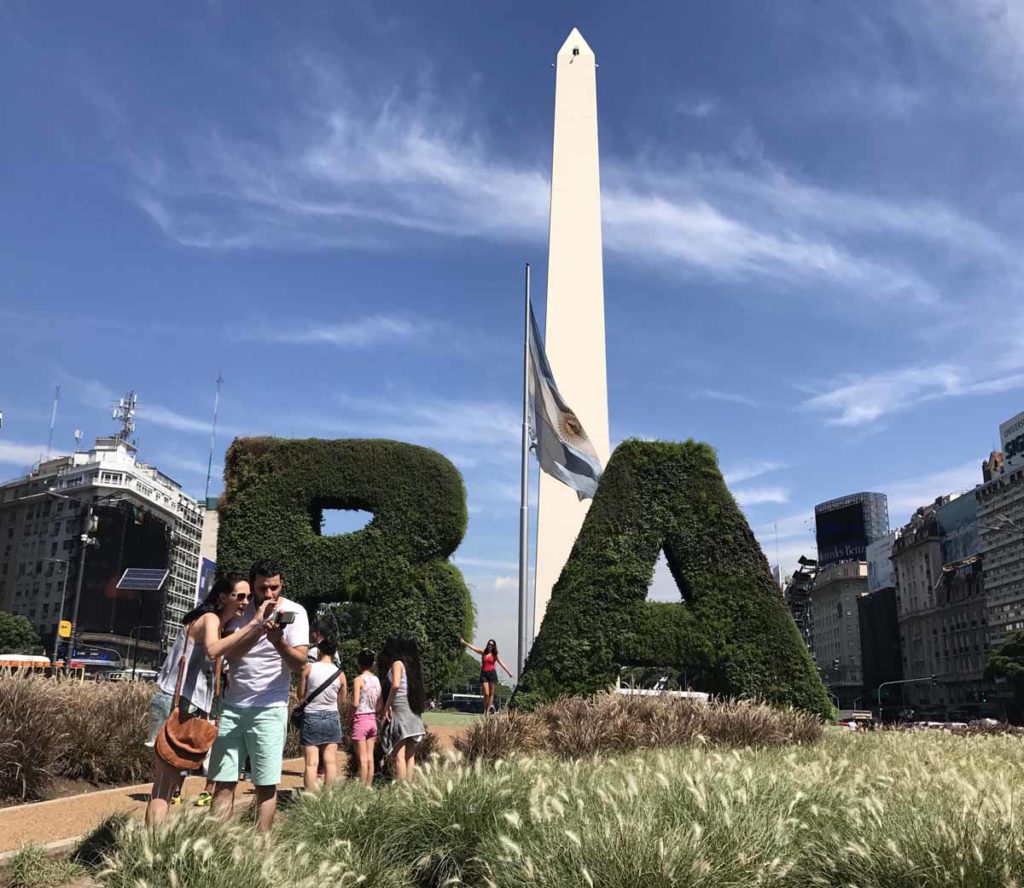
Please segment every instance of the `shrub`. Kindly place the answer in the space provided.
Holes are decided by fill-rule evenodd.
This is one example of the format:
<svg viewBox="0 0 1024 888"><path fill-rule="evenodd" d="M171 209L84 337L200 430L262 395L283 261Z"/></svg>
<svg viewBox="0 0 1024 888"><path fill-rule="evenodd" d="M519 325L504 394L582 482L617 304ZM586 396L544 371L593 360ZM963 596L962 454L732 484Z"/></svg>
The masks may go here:
<svg viewBox="0 0 1024 888"><path fill-rule="evenodd" d="M60 888L82 873L83 868L71 861L51 856L45 847L32 843L22 846L8 863L6 872L2 878L3 888Z"/></svg>
<svg viewBox="0 0 1024 888"><path fill-rule="evenodd" d="M257 557L279 557L286 566L285 594L306 605L350 601L359 611L352 620L360 635L342 644L343 665L354 676L354 653L363 645L379 651L387 635L400 630L415 631L422 644L424 675L429 694L437 693L456 669L463 650L457 638L470 633L473 620L472 599L459 571L447 561L462 539L467 523L465 489L457 469L444 456L426 448L385 440L285 440L269 438L237 439L227 452L218 547L218 567L245 572ZM338 536L320 536L323 509L353 509L373 512L374 519L360 531Z"/></svg>
<svg viewBox="0 0 1024 888"><path fill-rule="evenodd" d="M705 444L626 441L614 451L570 557L552 593L541 629L531 650L512 704L528 710L566 694L590 694L614 684L620 667L670 664L691 676L693 687L723 695L756 698L830 717L832 708L809 654L769 572L768 564L744 517L724 483L713 448ZM646 602L659 550L663 550L683 599L679 604Z"/></svg>
<svg viewBox="0 0 1024 888"><path fill-rule="evenodd" d="M567 697L529 712L510 711L479 721L454 741L455 748L472 760L497 760L516 755L544 753L563 758L585 758L595 754L608 755L698 743L714 746L763 747L814 743L821 739L825 727L817 717L797 710L776 708L746 700L702 703L667 697L641 697L604 693L589 698Z"/></svg>

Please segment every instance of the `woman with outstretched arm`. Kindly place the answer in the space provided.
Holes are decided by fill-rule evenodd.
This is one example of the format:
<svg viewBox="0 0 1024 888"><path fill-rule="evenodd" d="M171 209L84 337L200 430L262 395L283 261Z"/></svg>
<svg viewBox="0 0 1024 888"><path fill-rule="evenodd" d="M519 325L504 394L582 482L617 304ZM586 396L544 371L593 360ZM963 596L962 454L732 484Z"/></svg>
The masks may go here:
<svg viewBox="0 0 1024 888"><path fill-rule="evenodd" d="M481 655L481 672L480 679L482 693L484 697L484 714L491 714L494 709L494 701L498 686L498 679L496 666L500 665L511 679L511 672L499 655L495 639L489 639L483 649L477 647L460 637L460 642L474 652Z"/></svg>

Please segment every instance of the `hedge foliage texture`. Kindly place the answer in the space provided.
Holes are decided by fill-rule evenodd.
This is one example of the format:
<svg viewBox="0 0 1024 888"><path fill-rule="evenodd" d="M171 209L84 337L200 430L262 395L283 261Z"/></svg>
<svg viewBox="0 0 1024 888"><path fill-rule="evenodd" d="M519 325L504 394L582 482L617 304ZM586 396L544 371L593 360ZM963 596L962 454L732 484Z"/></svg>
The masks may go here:
<svg viewBox="0 0 1024 888"><path fill-rule="evenodd" d="M457 668L463 652L458 635L470 635L473 622L472 601L460 571L447 561L462 540L467 524L466 493L459 471L445 457L430 449L389 440L296 440L246 437L233 442L226 455L226 490L220 506L218 570L244 572L258 558L279 558L285 565L284 594L313 610L320 603L351 602L358 612L348 624L357 627L358 637L341 639L343 666L353 670L355 653L363 645L379 652L384 639L394 631L413 631L421 641L426 686L435 694ZM320 529L324 509L362 510L374 514L368 526L339 536L321 536Z"/></svg>
<svg viewBox="0 0 1024 888"><path fill-rule="evenodd" d="M685 671L691 687L727 695L745 695L830 716L832 709L809 653L785 607L766 560L743 515L727 489L710 446L692 441L681 443L632 441L621 444L612 455L571 556L555 586L512 704L529 709L563 695L591 694L614 683L620 666L660 666ZM646 601L659 551L663 550L683 600L678 604Z"/></svg>

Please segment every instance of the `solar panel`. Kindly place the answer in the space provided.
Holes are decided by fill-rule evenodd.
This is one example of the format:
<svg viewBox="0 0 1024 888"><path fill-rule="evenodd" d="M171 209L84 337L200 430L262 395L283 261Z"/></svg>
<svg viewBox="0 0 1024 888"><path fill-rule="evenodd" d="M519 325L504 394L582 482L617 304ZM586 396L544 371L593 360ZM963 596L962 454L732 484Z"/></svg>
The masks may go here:
<svg viewBox="0 0 1024 888"><path fill-rule="evenodd" d="M164 569L134 568L127 568L117 585L117 589L133 591L159 591L169 575L169 571Z"/></svg>

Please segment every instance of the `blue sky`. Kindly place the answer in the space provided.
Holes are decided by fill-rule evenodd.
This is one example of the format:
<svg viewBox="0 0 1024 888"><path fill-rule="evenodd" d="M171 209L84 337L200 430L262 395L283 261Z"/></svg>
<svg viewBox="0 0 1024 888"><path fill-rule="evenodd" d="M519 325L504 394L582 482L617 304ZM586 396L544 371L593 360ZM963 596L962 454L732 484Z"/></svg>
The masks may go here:
<svg viewBox="0 0 1024 888"><path fill-rule="evenodd" d="M543 304L554 54L574 24L598 54L610 407L613 443L629 436L709 441L772 561L776 522L783 563L814 549L809 519L814 502L864 488L888 492L894 524L937 494L974 485L1001 421L1024 408L1020 145L1024 136L1024 10L995 2L647 3L519 4L513 13L453 3L182 3L162 10L133 3L0 4L0 172L5 210L0 216L0 410L0 476L14 476L45 447L53 385L63 386L55 449L110 431L109 406L126 389L138 390L141 453L201 495L215 378L224 369L221 451L233 434L337 437L388 436L435 446L462 468L469 492L470 529L457 557L475 593L481 632L514 649L522 261L532 260Z"/></svg>

